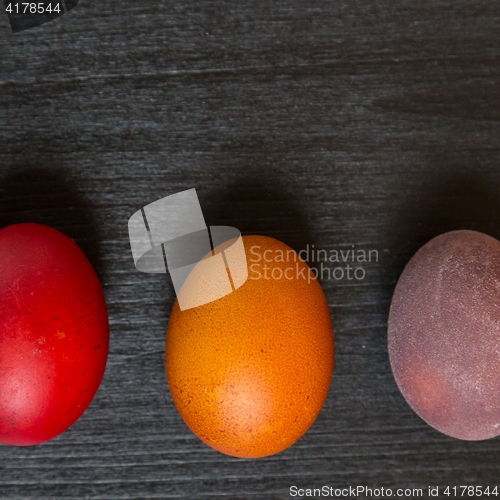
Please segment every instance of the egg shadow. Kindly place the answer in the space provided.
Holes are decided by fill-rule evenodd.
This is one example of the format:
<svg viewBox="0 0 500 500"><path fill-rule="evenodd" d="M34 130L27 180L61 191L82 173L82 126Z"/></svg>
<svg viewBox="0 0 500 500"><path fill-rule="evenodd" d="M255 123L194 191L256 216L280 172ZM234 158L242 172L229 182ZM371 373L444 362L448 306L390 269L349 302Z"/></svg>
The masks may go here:
<svg viewBox="0 0 500 500"><path fill-rule="evenodd" d="M87 257L94 268L98 276L102 275L102 266L99 233L90 203L81 196L70 170L61 166L55 166L52 158L41 163L48 167L34 167L29 163L17 164L15 173L0 177L0 228L19 223L37 223L53 227L74 240Z"/></svg>
<svg viewBox="0 0 500 500"><path fill-rule="evenodd" d="M380 260L381 282L386 284L379 295L380 312L388 319L390 305L396 284L405 267L409 261L422 246L435 237L448 231L469 229L482 232L498 239L500 238L500 200L498 196L499 188L480 176L473 168L465 172L457 167L454 174L452 168L448 168L446 173L426 174L418 190L408 197L401 197L400 203L395 215L389 218L384 235L384 246L390 250L389 257Z"/></svg>
<svg viewBox="0 0 500 500"><path fill-rule="evenodd" d="M465 170L457 165L455 170L447 165L446 173L425 173L418 189L408 197L401 197L398 209L388 222L384 236L386 248L390 249L390 255L380 263L382 276L380 280L384 285L378 294L380 311L386 321L386 329L381 329L379 341L384 347L384 361L379 370L392 372L387 347L387 326L392 298L398 280L409 261L421 247L434 238L446 232L457 230L472 230L484 233L498 239L500 238L500 202L498 195L500 186L481 176L478 169L471 168ZM413 415L413 411L406 404L397 387L395 380L391 377L387 390L393 391L404 409L404 415ZM429 439L433 432L431 427L424 426L422 439ZM415 425L424 425L416 414L412 417ZM438 159L434 158L433 164L438 164Z"/></svg>
<svg viewBox="0 0 500 500"><path fill-rule="evenodd" d="M448 231L469 229L482 232L498 239L500 238L500 200L498 196L500 186L495 186L479 176L477 172L471 171L444 175L437 174L428 178L423 184L420 193L401 204L397 217L393 220L386 234L387 247L392 249L393 258L387 263L383 273L392 281L397 281L408 261L422 246L435 237Z"/></svg>
<svg viewBox="0 0 500 500"><path fill-rule="evenodd" d="M211 191L203 191L199 193L200 200L207 225L213 226L220 225L226 225L235 227L244 235L261 235L274 238L286 244L295 250L299 251L314 242L314 236L306 218L300 202L292 200L292 194L287 192L277 181L266 177L266 183L262 182L262 173L256 172L254 175L250 174L226 185L222 188Z"/></svg>
<svg viewBox="0 0 500 500"><path fill-rule="evenodd" d="M242 235L262 235L274 238L286 244L298 252L314 242L314 237L299 203L292 201L292 196L277 182L266 177L266 183L262 182L262 173L255 172L240 178L219 188L196 188L206 225L211 226L229 226L234 227L240 231ZM175 293L171 278L162 282L162 292L165 296L174 298L166 301L166 305L169 317L174 303Z"/></svg>

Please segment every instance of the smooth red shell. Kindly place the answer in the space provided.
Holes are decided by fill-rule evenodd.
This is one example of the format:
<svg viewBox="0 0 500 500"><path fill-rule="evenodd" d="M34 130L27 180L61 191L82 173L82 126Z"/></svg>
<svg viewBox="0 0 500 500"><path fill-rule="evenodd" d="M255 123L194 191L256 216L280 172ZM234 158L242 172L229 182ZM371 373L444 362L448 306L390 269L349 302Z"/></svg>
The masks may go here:
<svg viewBox="0 0 500 500"><path fill-rule="evenodd" d="M74 241L52 227L36 224L19 224L0 229L0 442L12 445L35 445L51 439L64 431L81 416L96 394L105 370L109 344L109 324L104 295L99 280L89 261Z"/></svg>

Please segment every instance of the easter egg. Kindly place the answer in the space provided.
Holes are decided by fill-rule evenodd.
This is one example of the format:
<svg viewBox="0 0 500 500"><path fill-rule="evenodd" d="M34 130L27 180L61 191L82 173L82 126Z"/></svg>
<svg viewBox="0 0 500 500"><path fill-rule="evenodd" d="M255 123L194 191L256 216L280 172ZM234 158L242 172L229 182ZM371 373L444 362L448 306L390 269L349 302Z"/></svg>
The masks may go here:
<svg viewBox="0 0 500 500"><path fill-rule="evenodd" d="M334 368L334 338L329 307L321 286L308 266L291 248L272 238L261 236L243 236L247 263L248 279L230 294L197 307L181 311L177 300L170 318L166 342L166 369L170 390L177 409L187 425L204 443L221 452L236 457L254 458L272 455L285 450L303 436L317 418L328 394Z"/></svg>
<svg viewBox="0 0 500 500"><path fill-rule="evenodd" d="M99 386L105 370L109 343L109 325L104 295L99 281L89 261L74 241L55 229L43 225L27 223L9 226L0 230L0 443L12 445L34 445L50 440L64 431L80 417L92 400Z"/></svg>
<svg viewBox="0 0 500 500"><path fill-rule="evenodd" d="M388 326L388 344L391 366L399 388L409 404L422 419L442 433L463 440L481 440L500 435L500 241L479 232L462 230L449 232L434 238L420 249L406 266L397 284L391 304Z"/></svg>

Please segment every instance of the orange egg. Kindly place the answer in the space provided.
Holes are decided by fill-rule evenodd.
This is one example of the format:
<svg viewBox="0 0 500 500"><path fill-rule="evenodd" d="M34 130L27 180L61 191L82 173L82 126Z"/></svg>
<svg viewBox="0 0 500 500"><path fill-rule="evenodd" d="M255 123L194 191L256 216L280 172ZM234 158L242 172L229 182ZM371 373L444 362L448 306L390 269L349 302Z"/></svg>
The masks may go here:
<svg viewBox="0 0 500 500"><path fill-rule="evenodd" d="M272 238L261 236L244 236L243 241L247 258L248 278L244 284L228 295L204 305L181 311L177 299L170 318L166 343L166 368L169 385L176 407L190 429L204 442L220 452L237 457L253 458L271 455L283 451L302 437L316 419L327 397L334 367L334 338L329 308L322 288L305 262L288 246Z"/></svg>

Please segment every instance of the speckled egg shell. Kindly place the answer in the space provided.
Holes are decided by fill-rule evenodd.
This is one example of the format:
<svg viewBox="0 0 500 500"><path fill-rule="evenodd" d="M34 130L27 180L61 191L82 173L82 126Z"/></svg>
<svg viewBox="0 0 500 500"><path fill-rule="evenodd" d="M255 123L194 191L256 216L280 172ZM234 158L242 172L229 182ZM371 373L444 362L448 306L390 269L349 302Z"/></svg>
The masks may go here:
<svg viewBox="0 0 500 500"><path fill-rule="evenodd" d="M333 372L334 358L334 338L329 308L320 284L309 272L309 267L289 247L274 239L261 236L245 236L243 240L248 260L249 279L234 292L220 299L192 309L181 311L176 300L170 319L166 344L166 366L169 385L176 406L187 425L206 444L226 454L240 457L253 458L275 454L287 448L303 436L318 416L327 396ZM279 250L285 253L285 261L279 261ZM269 279L265 279L265 265Z"/></svg>
<svg viewBox="0 0 500 500"><path fill-rule="evenodd" d="M434 238L419 250L407 265L398 282L390 308L388 342L391 365L398 386L411 407L431 426L447 435L464 440L481 440L500 435L500 241L476 231L453 231Z"/></svg>

